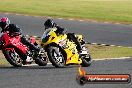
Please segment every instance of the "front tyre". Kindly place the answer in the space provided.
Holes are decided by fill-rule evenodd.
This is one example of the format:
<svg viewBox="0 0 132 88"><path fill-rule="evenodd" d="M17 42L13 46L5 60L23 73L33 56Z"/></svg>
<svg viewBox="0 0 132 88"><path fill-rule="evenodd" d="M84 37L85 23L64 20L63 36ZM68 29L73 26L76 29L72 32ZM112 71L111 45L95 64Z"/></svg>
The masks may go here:
<svg viewBox="0 0 132 88"><path fill-rule="evenodd" d="M64 67L65 65L65 58L62 52L59 47L55 46L50 46L49 48L48 46L47 52L49 59L53 66L57 67L58 68Z"/></svg>
<svg viewBox="0 0 132 88"><path fill-rule="evenodd" d="M22 65L22 60L18 54L15 50L4 50L3 53L8 62L15 67L21 67Z"/></svg>
<svg viewBox="0 0 132 88"><path fill-rule="evenodd" d="M46 58L45 55L42 54L40 55L35 59L35 63L39 65L40 66L46 66L48 62L47 56Z"/></svg>

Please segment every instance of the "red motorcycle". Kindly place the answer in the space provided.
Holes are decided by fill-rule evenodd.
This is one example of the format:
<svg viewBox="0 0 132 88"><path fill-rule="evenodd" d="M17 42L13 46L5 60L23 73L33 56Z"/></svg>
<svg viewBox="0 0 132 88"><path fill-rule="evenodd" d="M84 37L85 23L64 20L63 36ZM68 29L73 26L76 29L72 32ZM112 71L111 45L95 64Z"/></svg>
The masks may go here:
<svg viewBox="0 0 132 88"><path fill-rule="evenodd" d="M34 50L30 50L29 47L30 46L27 46L22 43L21 42L21 37L19 36L11 37L8 32L4 32L0 34L0 48L6 59L9 63L15 67L21 67L23 65L28 64L30 63L26 62L27 57L29 59L30 57L30 62L31 60L30 64L34 62L40 66L44 66L47 65L47 61L48 63L46 56L44 52L42 51L44 51L41 47L39 54L36 55L35 51ZM28 38L31 43L37 46L37 45L36 41L34 37L30 37L32 38Z"/></svg>

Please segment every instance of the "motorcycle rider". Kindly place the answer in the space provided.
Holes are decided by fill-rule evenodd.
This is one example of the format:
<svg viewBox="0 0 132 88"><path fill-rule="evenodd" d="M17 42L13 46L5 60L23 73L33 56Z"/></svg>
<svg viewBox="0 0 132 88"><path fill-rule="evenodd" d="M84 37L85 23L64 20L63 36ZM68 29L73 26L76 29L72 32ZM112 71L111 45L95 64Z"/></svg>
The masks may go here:
<svg viewBox="0 0 132 88"><path fill-rule="evenodd" d="M36 45L31 44L25 36L22 36L22 31L18 26L14 24L10 24L10 20L6 17L2 17L1 19L0 17L0 26L2 29L1 33L2 32L4 32L8 31L10 36L12 37L21 36L21 41L24 45L28 45L31 50L32 50L32 49L36 51L37 54L40 50L40 49L35 46ZM25 61L28 61L26 59L28 58L26 57L25 56Z"/></svg>
<svg viewBox="0 0 132 88"><path fill-rule="evenodd" d="M47 19L44 24L45 28L46 31L49 27L50 28L56 27L57 28L56 32L57 34L61 34L65 33L65 29L57 25L53 20L49 19ZM74 41L72 42L76 42L74 43L78 46L76 47L79 53L79 57L80 55L81 57L82 49L81 45L75 36L75 34L73 33L67 33L67 37L68 39Z"/></svg>

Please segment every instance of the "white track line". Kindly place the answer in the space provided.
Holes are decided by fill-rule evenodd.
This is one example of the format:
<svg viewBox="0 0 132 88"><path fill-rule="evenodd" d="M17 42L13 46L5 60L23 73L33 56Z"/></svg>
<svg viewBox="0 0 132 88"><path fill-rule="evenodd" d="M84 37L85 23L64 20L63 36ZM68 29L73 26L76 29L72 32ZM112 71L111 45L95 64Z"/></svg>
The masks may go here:
<svg viewBox="0 0 132 88"><path fill-rule="evenodd" d="M107 58L97 59L93 59L94 61L103 60L111 60L116 59L114 60L119 59L128 59L132 57L121 57L119 58Z"/></svg>
<svg viewBox="0 0 132 88"><path fill-rule="evenodd" d="M30 64L28 65L22 65L25 66L39 66L36 64ZM52 63L47 63L49 65Z"/></svg>
<svg viewBox="0 0 132 88"><path fill-rule="evenodd" d="M102 44L100 45L105 46L107 44Z"/></svg>
<svg viewBox="0 0 132 88"><path fill-rule="evenodd" d="M132 57L121 57L119 58L107 58L97 59L93 59L93 61L97 61L108 60L117 60L124 59L128 59ZM31 64L29 65L22 65L25 66L39 66L36 64ZM51 63L46 63L49 65L51 65Z"/></svg>
<svg viewBox="0 0 132 88"><path fill-rule="evenodd" d="M115 45L109 45L112 46L117 46Z"/></svg>
<svg viewBox="0 0 132 88"><path fill-rule="evenodd" d="M85 20L80 20L78 21L83 22Z"/></svg>
<svg viewBox="0 0 132 88"><path fill-rule="evenodd" d="M70 18L72 19L68 19L72 21L75 19Z"/></svg>
<svg viewBox="0 0 132 88"><path fill-rule="evenodd" d="M64 18L57 18L61 20Z"/></svg>

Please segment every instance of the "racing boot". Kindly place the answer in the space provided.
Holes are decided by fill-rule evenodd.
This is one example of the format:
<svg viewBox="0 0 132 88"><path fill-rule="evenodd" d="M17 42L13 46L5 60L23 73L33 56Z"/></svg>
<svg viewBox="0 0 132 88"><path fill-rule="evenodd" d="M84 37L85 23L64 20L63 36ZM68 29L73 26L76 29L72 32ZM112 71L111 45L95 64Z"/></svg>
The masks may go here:
<svg viewBox="0 0 132 88"><path fill-rule="evenodd" d="M26 62L29 63L33 62L33 59L31 57L27 56Z"/></svg>
<svg viewBox="0 0 132 88"><path fill-rule="evenodd" d="M31 57L27 56L26 60L23 60L22 64L25 65L30 64L34 61L33 60Z"/></svg>
<svg viewBox="0 0 132 88"><path fill-rule="evenodd" d="M82 54L82 50L79 50L78 53L79 54L79 58L81 58Z"/></svg>

